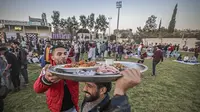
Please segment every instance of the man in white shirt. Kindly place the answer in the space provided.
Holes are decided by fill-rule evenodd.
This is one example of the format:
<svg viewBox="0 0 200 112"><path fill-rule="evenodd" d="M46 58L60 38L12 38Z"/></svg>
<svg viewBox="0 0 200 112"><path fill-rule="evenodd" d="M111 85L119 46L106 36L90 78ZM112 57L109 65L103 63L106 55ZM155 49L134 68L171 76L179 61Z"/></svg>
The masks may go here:
<svg viewBox="0 0 200 112"><path fill-rule="evenodd" d="M142 43L141 43L138 48L138 56L142 55L141 54L142 48Z"/></svg>
<svg viewBox="0 0 200 112"><path fill-rule="evenodd" d="M189 60L189 58L187 54L184 58L184 62L188 62Z"/></svg>

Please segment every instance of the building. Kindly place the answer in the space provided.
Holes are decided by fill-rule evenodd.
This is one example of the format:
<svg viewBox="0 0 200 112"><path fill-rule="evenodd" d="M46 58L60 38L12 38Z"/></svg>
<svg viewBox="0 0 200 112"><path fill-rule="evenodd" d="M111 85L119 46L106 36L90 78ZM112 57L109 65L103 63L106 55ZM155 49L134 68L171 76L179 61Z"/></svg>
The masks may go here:
<svg viewBox="0 0 200 112"><path fill-rule="evenodd" d="M106 34L104 38L103 34L98 33L98 39L97 37L97 33L95 32L91 32L87 29L81 29L77 31L77 36L79 41L97 41L102 42L103 41L107 41L108 34L107 36Z"/></svg>
<svg viewBox="0 0 200 112"><path fill-rule="evenodd" d="M44 12L41 16L41 18L33 18L29 16L29 21L25 21L7 20L0 20L0 37L3 42L5 40L3 39L7 39L8 40L12 38L17 38L22 36L24 37L31 38L35 37L42 38L49 38L51 35L51 26L48 22L47 24L46 14ZM3 37L6 35L6 38L4 38Z"/></svg>
<svg viewBox="0 0 200 112"><path fill-rule="evenodd" d="M133 38L133 36L132 29L128 29L124 30L124 29L119 30L115 29L114 31L114 35L116 35L116 41L120 42L124 41L128 41L128 40Z"/></svg>

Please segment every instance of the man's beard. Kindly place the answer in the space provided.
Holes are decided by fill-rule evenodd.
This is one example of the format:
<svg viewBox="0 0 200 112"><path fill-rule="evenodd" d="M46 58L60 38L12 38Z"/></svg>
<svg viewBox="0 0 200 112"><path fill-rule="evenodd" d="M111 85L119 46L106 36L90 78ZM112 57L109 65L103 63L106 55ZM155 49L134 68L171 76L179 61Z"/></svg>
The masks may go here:
<svg viewBox="0 0 200 112"><path fill-rule="evenodd" d="M63 59L56 60L56 64L59 64L57 65L62 64L66 64L67 62L65 58L61 58Z"/></svg>
<svg viewBox="0 0 200 112"><path fill-rule="evenodd" d="M94 95L92 95L88 92L84 91L85 93L86 95L86 93L90 95L88 98L85 94L84 100L87 102L92 102L97 100L98 98L99 100L100 95L98 90Z"/></svg>

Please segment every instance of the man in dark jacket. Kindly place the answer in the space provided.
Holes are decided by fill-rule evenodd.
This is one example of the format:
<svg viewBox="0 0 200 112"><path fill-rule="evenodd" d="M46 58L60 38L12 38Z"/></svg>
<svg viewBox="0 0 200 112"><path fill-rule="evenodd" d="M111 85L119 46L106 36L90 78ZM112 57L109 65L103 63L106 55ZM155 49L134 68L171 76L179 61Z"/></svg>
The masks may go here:
<svg viewBox="0 0 200 112"><path fill-rule="evenodd" d="M15 49L19 49L19 51L17 55L18 61L21 69L20 70L21 73L24 79L25 83L23 84L28 85L28 81L29 83L28 78L28 73L27 69L28 65L27 67L28 62L27 58L28 52L26 52L26 50L24 48L20 47L20 43L16 41L12 43L15 45L13 46Z"/></svg>
<svg viewBox="0 0 200 112"><path fill-rule="evenodd" d="M8 47L1 47L0 49L0 53L5 56L6 59L8 64L3 73L9 70L10 70L10 72L11 80L14 86L15 90L14 90L15 92L20 90L20 81L19 77L20 69L19 64L17 58L14 54L9 52L7 48Z"/></svg>
<svg viewBox="0 0 200 112"><path fill-rule="evenodd" d="M118 49L117 53L118 51L118 56L120 60L122 59L123 51L124 49L121 43L120 45L119 43Z"/></svg>
<svg viewBox="0 0 200 112"><path fill-rule="evenodd" d="M153 56L151 57L153 57L152 68L152 76L155 76L155 72L156 66L160 61L163 62L163 54L161 48L161 46L157 46Z"/></svg>
<svg viewBox="0 0 200 112"><path fill-rule="evenodd" d="M83 90L85 92L85 96L84 100L82 104L81 112L131 112L131 108L128 102L128 97L126 96L126 92L128 89L133 87L140 83L141 78L139 77L141 76L140 72L134 69L130 69L122 72L123 77L117 80L115 86L114 93L114 97L110 99L109 95L107 94L110 92L111 88L111 82L105 83L100 83L86 82L84 87Z"/></svg>

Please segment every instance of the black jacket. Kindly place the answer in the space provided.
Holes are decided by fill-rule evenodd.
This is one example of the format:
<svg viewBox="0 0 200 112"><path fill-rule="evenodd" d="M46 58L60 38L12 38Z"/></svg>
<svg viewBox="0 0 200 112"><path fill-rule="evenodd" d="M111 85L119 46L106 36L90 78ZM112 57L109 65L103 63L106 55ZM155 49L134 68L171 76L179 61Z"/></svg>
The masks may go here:
<svg viewBox="0 0 200 112"><path fill-rule="evenodd" d="M131 112L131 110L130 106L128 102L128 97L126 95L122 96L114 96L111 100L108 94L106 96L99 104L89 111L90 112ZM81 112L82 112L84 106L86 102L84 101L83 101L81 109Z"/></svg>
<svg viewBox="0 0 200 112"><path fill-rule="evenodd" d="M28 64L27 57L28 54L25 49L21 48L20 48L18 56L18 59L20 63L20 65L24 65Z"/></svg>

